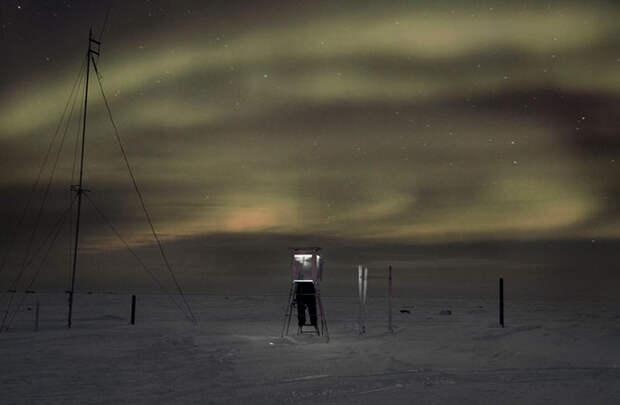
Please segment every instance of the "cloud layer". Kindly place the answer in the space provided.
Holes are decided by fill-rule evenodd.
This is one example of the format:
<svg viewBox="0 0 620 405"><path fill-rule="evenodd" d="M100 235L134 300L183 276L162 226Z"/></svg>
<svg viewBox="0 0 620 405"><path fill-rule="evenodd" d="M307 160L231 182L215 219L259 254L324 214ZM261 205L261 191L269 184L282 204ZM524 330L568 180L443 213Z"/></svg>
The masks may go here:
<svg viewBox="0 0 620 405"><path fill-rule="evenodd" d="M260 2L252 11L238 6L222 7L218 13L189 2L173 10L163 2L144 9L119 5L114 9L99 63L102 79L119 127L159 230L169 239L220 233L253 233L312 234L336 237L423 243L467 240L553 238L615 238L619 236L618 196L619 172L617 168L620 95L618 7L612 3L532 2L506 4L495 2L431 2L386 6L373 4L335 8L322 4L313 9L282 6L281 11ZM20 72L16 50L0 104L0 136L3 158L0 186L22 199L38 170L38 162L55 127L78 70L83 49L65 50L66 43L54 42L50 51L64 57L50 74L42 62ZM86 181L94 199L131 241L145 240L147 230L129 186L96 86L90 88ZM79 108L77 104L54 186L61 200L70 181ZM83 36L83 27L74 20L61 29L64 35ZM17 37L28 28L17 20L5 34ZM0 206L7 218L16 212L13 199ZM94 239L92 243L104 249L112 245Z"/></svg>

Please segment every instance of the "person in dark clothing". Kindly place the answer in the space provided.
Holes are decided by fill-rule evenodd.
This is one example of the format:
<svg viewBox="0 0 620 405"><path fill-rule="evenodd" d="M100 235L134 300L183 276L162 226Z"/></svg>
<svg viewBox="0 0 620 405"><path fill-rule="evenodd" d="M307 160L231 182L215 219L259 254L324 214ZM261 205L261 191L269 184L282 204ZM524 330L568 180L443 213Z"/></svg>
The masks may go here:
<svg viewBox="0 0 620 405"><path fill-rule="evenodd" d="M298 324L300 328L306 324L306 308L310 318L310 324L317 329L317 313L315 291L314 282L299 282L296 287L296 299L298 315Z"/></svg>

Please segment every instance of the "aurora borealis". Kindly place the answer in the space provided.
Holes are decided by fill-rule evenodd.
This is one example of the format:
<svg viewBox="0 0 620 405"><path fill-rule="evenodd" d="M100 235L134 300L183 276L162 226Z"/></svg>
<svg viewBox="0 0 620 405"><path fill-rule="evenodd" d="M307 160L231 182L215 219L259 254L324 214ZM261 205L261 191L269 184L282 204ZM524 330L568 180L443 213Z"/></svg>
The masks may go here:
<svg viewBox="0 0 620 405"><path fill-rule="evenodd" d="M620 236L620 173L618 166L620 119L620 6L612 2L529 1L390 2L254 2L250 5L232 2L148 1L144 2L112 2L98 65L111 107L159 231L170 244L210 237L223 244L231 236L283 239L287 236L387 245L553 240L614 240ZM32 183L83 58L89 23L98 35L107 5L25 1L4 3L1 16L3 53L0 110L0 187L6 197L0 207L3 227L9 230ZM87 147L86 188L128 239L142 245L149 236L117 151L97 88L92 86ZM54 185L57 207L49 212L51 219L67 199L73 149L67 146ZM85 238L85 250L102 251L119 248L112 237L93 226Z"/></svg>

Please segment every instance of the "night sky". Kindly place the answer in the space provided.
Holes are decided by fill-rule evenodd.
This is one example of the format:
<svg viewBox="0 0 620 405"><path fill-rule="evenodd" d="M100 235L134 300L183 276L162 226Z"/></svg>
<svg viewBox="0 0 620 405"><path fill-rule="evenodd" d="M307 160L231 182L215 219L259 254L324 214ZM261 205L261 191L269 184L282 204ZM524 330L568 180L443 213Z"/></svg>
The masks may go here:
<svg viewBox="0 0 620 405"><path fill-rule="evenodd" d="M90 25L99 38L106 11L110 8L98 65L107 97L147 204L173 264L188 291L287 294L287 246L310 244L324 247L327 259L325 284L332 276L334 294L353 292L354 267L362 261L378 271L391 263L400 271L402 294L463 294L463 284L473 294L492 294L497 275L512 276L521 294L599 298L618 281L617 239L620 235L620 5L613 2L526 1L315 2L277 1L231 2L201 1L85 2L3 1L1 6L0 191L1 254L10 253L0 278L3 290L17 275L38 206L34 201L21 233L14 239L13 232L84 59ZM164 280L149 230L124 167L95 80L89 97L85 186L98 207ZM85 204L79 288L114 291L154 286ZM69 204L75 137L79 132L79 93L42 220L42 236ZM64 290L69 275L69 222L53 252L35 287Z"/></svg>

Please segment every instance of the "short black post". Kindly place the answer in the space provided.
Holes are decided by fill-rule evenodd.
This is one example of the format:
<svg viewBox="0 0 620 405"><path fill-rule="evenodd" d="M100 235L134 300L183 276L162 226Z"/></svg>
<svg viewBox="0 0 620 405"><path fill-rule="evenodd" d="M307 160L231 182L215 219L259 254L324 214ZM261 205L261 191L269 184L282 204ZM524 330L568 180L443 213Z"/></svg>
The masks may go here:
<svg viewBox="0 0 620 405"><path fill-rule="evenodd" d="M35 310L35 322L34 331L38 331L39 329L39 322L40 308L40 304L38 300L37 299Z"/></svg>
<svg viewBox="0 0 620 405"><path fill-rule="evenodd" d="M499 281L499 322L502 328L504 328L504 293L503 278L500 278Z"/></svg>
<svg viewBox="0 0 620 405"><path fill-rule="evenodd" d="M131 314L131 325L134 325L135 323L135 318L136 300L136 295L132 295Z"/></svg>
<svg viewBox="0 0 620 405"><path fill-rule="evenodd" d="M388 270L388 330L389 334L394 332L392 324L392 267L393 266L389 265Z"/></svg>

